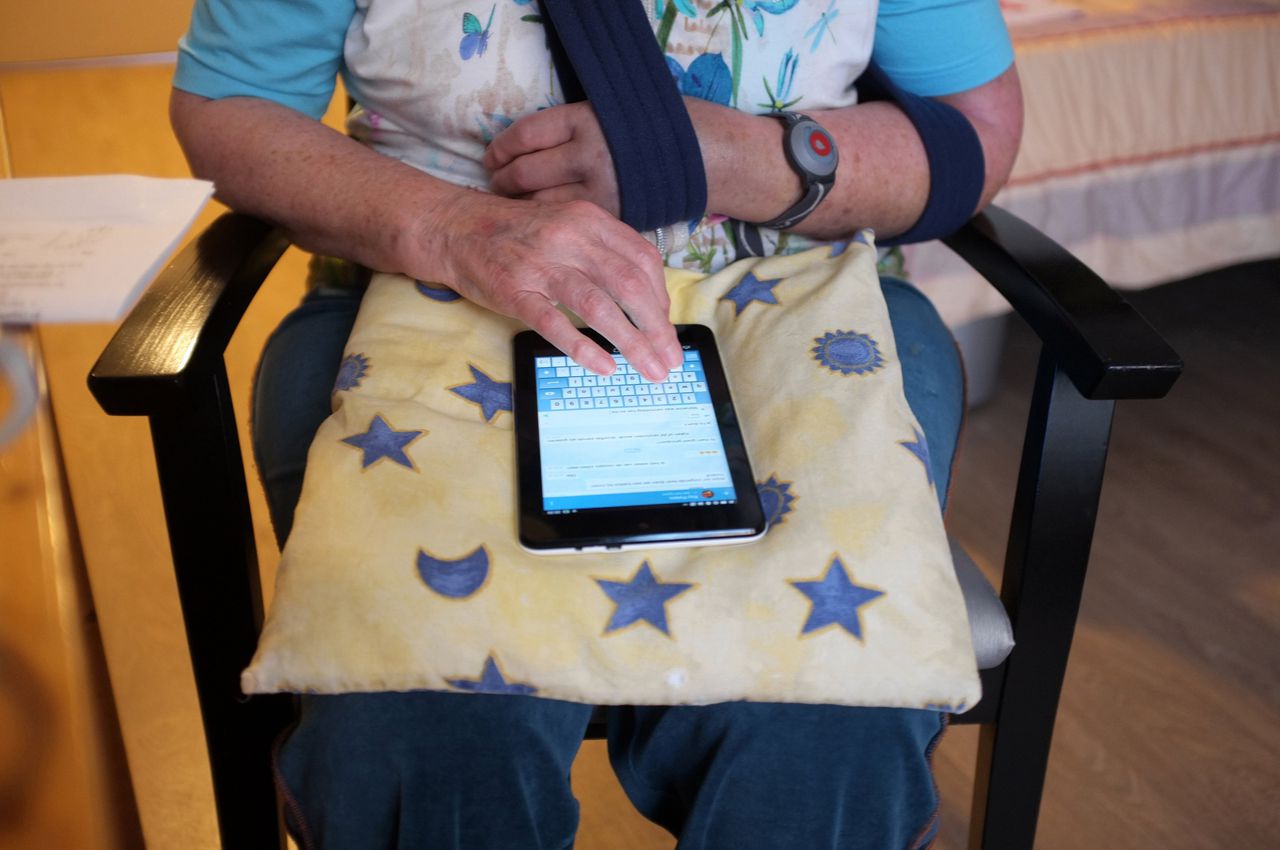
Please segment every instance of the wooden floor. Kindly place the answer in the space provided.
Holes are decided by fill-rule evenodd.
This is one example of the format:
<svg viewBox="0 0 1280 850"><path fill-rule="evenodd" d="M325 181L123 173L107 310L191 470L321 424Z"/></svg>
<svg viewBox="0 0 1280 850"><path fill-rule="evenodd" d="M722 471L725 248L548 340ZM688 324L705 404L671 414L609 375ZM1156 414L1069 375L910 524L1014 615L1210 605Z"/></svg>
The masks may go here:
<svg viewBox="0 0 1280 850"><path fill-rule="evenodd" d="M1274 848L1280 845L1280 596L1280 337L1280 263L1271 262L1132 294L1131 300L1185 358L1187 371L1166 400L1118 404L1093 554L1055 735L1037 846L1043 850L1091 848ZM1009 516L1016 454L1037 347L1029 332L1020 327L1006 350L1004 390L989 406L969 416L949 526L971 553L986 563L1000 563ZM963 728L943 746L937 775L947 801L941 847L962 848L973 729Z"/></svg>
<svg viewBox="0 0 1280 850"><path fill-rule="evenodd" d="M1055 738L1037 846L1040 850L1274 848L1280 841L1280 568L1273 553L1280 545L1280 342L1280 264L1272 263L1141 292L1132 298L1188 361L1187 374L1166 401L1120 404L1091 570ZM194 710L161 536L148 516L156 509L144 429L98 415L83 389L83 376L110 328L82 327L43 333L60 427L67 436L68 466L143 832L153 850L215 847ZM116 171L181 174L181 159L162 125L167 69L134 68L0 73L0 91L18 175ZM988 406L969 417L949 525L984 568L1000 564L1035 347L1026 331L1015 331L1009 345L1004 388ZM583 822L578 846L584 850L671 850L675 841L631 811L609 771L601 743L587 743L573 773ZM944 804L940 848L963 848L975 737L972 727L952 729L936 757ZM138 847L124 817L119 840L67 845L66 835L94 835L90 829L50 832L57 791L44 801L25 798L27 832L4 831L25 813L0 810L0 848ZM232 347L230 366L241 412L253 356L268 329L298 294L296 281L270 288ZM268 537L263 568L275 568ZM0 582L8 579L9 562L0 557ZM78 817L77 807L63 807L63 819Z"/></svg>

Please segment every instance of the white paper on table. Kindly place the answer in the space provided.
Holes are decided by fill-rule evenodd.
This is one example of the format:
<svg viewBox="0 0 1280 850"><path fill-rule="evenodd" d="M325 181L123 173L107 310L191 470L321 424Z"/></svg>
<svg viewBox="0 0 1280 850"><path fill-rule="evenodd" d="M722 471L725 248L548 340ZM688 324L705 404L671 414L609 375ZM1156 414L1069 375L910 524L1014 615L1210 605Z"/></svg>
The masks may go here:
<svg viewBox="0 0 1280 850"><path fill-rule="evenodd" d="M212 194L213 186L208 181L119 175L0 180L0 322L43 323L70 322L110 322L120 317L133 303L171 254Z"/></svg>

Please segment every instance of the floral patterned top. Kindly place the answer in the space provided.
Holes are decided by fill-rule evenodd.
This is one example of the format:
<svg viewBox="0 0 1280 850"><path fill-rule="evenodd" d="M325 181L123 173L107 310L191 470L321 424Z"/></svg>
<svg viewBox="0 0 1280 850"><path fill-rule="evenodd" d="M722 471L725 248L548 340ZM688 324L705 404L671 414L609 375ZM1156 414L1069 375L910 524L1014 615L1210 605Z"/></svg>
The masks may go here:
<svg viewBox="0 0 1280 850"><path fill-rule="evenodd" d="M546 39L542 12L533 0L258 0L249 11L233 0L197 0L191 31L182 39L175 87L209 97L245 94L266 97L318 116L326 107L338 71L358 105L348 119L348 132L381 152L455 184L487 189L489 176L481 164L484 149L497 133L526 114L564 102ZM753 113L832 109L857 102L853 84L873 55L891 75L900 63L905 86L925 95L959 91L989 81L1008 67L1013 55L995 0L786 0L645 0L655 34L680 93ZM734 258L724 218L711 212L684 247L668 256L668 265L713 272ZM768 253L790 253L813 244L791 233L763 232Z"/></svg>

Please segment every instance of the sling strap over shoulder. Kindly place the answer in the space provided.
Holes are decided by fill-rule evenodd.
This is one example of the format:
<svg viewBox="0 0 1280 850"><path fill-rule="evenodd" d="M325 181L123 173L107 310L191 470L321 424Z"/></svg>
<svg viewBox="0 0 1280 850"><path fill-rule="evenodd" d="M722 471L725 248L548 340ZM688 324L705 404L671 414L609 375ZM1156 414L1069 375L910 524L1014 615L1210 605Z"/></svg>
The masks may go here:
<svg viewBox="0 0 1280 850"><path fill-rule="evenodd" d="M568 100L590 99L607 140L617 175L623 220L638 230L650 230L677 222L700 219L706 208L707 188L700 148L689 116L656 42L641 3L628 0L540 0L548 19L548 38L564 92ZM903 90L872 62L856 83L862 101L884 100L894 103L906 114L923 141L929 165L930 190L924 211L908 232L878 242L888 245L927 241L953 233L975 213L985 179L985 160L978 134L963 113L948 104ZM760 233L754 225L737 223L734 229L739 257L764 254Z"/></svg>
<svg viewBox="0 0 1280 850"><path fill-rule="evenodd" d="M589 99L608 143L617 176L622 220L639 231L700 219L706 210L707 186L700 147L686 108L657 43L642 4L633 0L541 0L552 53L567 100Z"/></svg>

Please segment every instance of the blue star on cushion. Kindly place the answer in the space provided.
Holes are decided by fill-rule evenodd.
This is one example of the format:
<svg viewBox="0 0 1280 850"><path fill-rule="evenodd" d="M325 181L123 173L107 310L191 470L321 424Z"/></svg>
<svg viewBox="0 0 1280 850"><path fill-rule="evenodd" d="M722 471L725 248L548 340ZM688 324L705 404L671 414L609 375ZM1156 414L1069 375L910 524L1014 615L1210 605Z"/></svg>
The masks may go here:
<svg viewBox="0 0 1280 850"><path fill-rule="evenodd" d="M511 383L495 381L473 365L468 364L474 380L472 383L449 387L450 391L468 401L480 406L484 420L490 423L502 411L512 411Z"/></svg>
<svg viewBox="0 0 1280 850"><path fill-rule="evenodd" d="M496 694L529 695L537 693L537 688L528 684L508 682L503 675L494 656L490 655L486 660L480 679L446 679L447 683L456 689L478 693Z"/></svg>
<svg viewBox="0 0 1280 850"><path fill-rule="evenodd" d="M431 300L445 303L460 300L463 296L451 289L438 284L428 284L421 281L415 281L415 285L418 292L422 295Z"/></svg>
<svg viewBox="0 0 1280 850"><path fill-rule="evenodd" d="M904 447L919 459L923 463L929 485L933 488L935 481L928 447L925 436L917 429L913 428L914 436L914 441L899 441L899 445Z"/></svg>
<svg viewBox="0 0 1280 850"><path fill-rule="evenodd" d="M769 527L785 522L785 516L792 511L791 503L797 498L790 492L791 482L784 482L777 480L776 475L772 475L764 482L757 482L757 491L766 520Z"/></svg>
<svg viewBox="0 0 1280 850"><path fill-rule="evenodd" d="M411 469L417 469L405 453L404 449L425 432L421 430L405 431L394 430L380 415L375 415L367 431L363 433L344 438L341 442L363 450L362 468L367 468L383 458L388 458L394 462Z"/></svg>
<svg viewBox="0 0 1280 850"><path fill-rule="evenodd" d="M628 583L601 579L595 579L601 588L617 606L605 630L606 634L626 627L637 622L645 621L670 637L666 616L666 602L695 586L688 583L662 583L655 576L646 560Z"/></svg>
<svg viewBox="0 0 1280 850"><path fill-rule="evenodd" d="M748 272L742 279L723 296L721 300L727 300L734 303L736 309L735 316L740 315L750 302L754 301L775 305L779 304L773 289L782 279L759 280L753 272Z"/></svg>
<svg viewBox="0 0 1280 850"><path fill-rule="evenodd" d="M856 232L853 239L847 241L832 243L831 252L828 258L835 258L844 254L848 249L851 244L856 243L869 246L873 244L873 232L865 228Z"/></svg>
<svg viewBox="0 0 1280 850"><path fill-rule="evenodd" d="M837 625L859 640L863 639L862 629L859 617L859 608L884 595L884 591L870 587L853 584L839 557L835 557L829 567L825 576L820 579L803 581L791 580L791 584L810 599L812 606L809 616L802 630L803 635L833 625Z"/></svg>
<svg viewBox="0 0 1280 850"><path fill-rule="evenodd" d="M836 330L814 339L816 345L812 350L814 359L834 372L839 372L844 375L854 374L863 375L873 373L884 366L885 362L874 339L867 335L852 331Z"/></svg>
<svg viewBox="0 0 1280 850"><path fill-rule="evenodd" d="M360 353L353 353L346 356L341 363L332 392L350 390L358 387L368 372L369 361L365 355Z"/></svg>

